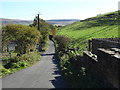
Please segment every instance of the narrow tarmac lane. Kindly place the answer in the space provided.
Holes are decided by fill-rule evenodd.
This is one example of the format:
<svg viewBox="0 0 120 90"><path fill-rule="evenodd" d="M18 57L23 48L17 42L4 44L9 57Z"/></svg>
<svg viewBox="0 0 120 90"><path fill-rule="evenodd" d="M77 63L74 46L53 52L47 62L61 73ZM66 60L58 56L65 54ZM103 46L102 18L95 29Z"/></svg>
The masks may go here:
<svg viewBox="0 0 120 90"><path fill-rule="evenodd" d="M41 60L34 65L32 66L22 70L10 75L3 78L2 79L2 88L67 88L68 86L65 82L62 76L61 77L61 72L59 68L58 61L56 58L55 54L55 50L54 43L51 41L49 41L49 45L50 45L47 51L43 54L41 54L42 56Z"/></svg>

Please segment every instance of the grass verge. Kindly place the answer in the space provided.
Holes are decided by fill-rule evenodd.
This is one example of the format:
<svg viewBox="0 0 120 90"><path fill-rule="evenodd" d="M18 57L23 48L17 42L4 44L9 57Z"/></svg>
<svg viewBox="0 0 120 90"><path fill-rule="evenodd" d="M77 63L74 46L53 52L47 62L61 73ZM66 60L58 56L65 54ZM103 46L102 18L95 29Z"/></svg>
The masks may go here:
<svg viewBox="0 0 120 90"><path fill-rule="evenodd" d="M2 60L2 64L0 64L1 71L0 76L0 77L4 77L8 75L18 71L26 68L34 64L38 61L39 61L41 56L40 56L38 52L31 52L24 54L20 56L15 56L15 52L14 54L13 52L11 57L8 56L3 58Z"/></svg>

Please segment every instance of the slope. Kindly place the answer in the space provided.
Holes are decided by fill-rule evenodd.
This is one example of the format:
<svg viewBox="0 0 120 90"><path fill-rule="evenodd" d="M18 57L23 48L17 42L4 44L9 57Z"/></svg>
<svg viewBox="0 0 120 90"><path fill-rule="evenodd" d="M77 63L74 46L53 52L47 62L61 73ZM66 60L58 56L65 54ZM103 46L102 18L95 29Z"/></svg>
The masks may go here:
<svg viewBox="0 0 120 90"><path fill-rule="evenodd" d="M119 35L118 37L118 18L117 20L118 15L118 11L114 12L112 12L100 15L99 15L95 17L88 18L79 22L76 22L72 24L65 26L61 28L60 29L58 33L58 35L64 35L70 38L71 38L72 42L71 40L71 44L70 47L79 47L81 50L79 52L81 55L84 49L85 50L87 46L87 40L89 40L95 38L116 38L120 37Z"/></svg>

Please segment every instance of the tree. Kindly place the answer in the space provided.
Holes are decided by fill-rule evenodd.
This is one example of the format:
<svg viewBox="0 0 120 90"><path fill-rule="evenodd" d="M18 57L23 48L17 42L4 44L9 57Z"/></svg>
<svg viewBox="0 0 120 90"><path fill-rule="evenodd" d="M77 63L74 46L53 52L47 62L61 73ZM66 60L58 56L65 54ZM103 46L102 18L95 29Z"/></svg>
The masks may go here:
<svg viewBox="0 0 120 90"><path fill-rule="evenodd" d="M32 27L25 26L23 25L9 24L5 27L4 26L3 32L4 30L3 39L4 44L3 42L4 46L6 44L8 45L9 43L7 42L16 41L17 45L16 51L19 53L23 54L27 52L30 52L30 50L34 50L36 47L36 43L37 45L40 41L41 34L36 28Z"/></svg>
<svg viewBox="0 0 120 90"><path fill-rule="evenodd" d="M11 24L7 24L9 25L6 25L6 27L3 27L2 30L2 45L3 47L2 48L4 52L4 48L7 47L8 47L8 46L11 41L15 41L15 39L16 39L18 35L16 34L19 28L17 28L18 26L14 24L15 25ZM7 51L8 51L8 50L7 49Z"/></svg>
<svg viewBox="0 0 120 90"><path fill-rule="evenodd" d="M39 31L41 34L42 35L41 40L39 43L40 47L46 46L45 45L48 40L48 38L50 31L50 24L46 23L45 20L44 20L40 18L39 17L40 24L39 22L40 26L40 30ZM37 30L38 26L38 17L35 17L34 22L33 20L33 24L28 25L31 27L35 27Z"/></svg>
<svg viewBox="0 0 120 90"><path fill-rule="evenodd" d="M56 27L52 25L50 25L50 35L55 36L57 33Z"/></svg>
<svg viewBox="0 0 120 90"><path fill-rule="evenodd" d="M40 18L39 17L40 24L39 22L40 26L40 30L38 31L40 31L42 36L41 43L46 43L47 39L48 41L48 36L51 35L53 36L56 35L57 31L56 32L56 27L50 24L46 23L46 21ZM33 22L34 23L29 25L30 27L34 27L38 28L38 17L36 16Z"/></svg>

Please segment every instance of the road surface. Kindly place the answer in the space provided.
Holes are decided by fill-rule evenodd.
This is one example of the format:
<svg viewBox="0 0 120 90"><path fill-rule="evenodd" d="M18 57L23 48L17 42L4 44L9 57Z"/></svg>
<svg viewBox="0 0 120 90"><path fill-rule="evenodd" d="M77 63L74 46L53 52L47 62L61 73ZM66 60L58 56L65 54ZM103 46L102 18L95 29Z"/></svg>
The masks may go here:
<svg viewBox="0 0 120 90"><path fill-rule="evenodd" d="M49 47L47 51L43 54L41 54L42 56L41 60L34 65L32 66L22 70L10 75L3 78L2 79L2 88L67 88L68 86L61 75L61 72L59 68L58 61L55 55L55 49L54 45L52 41L49 41L50 46Z"/></svg>

